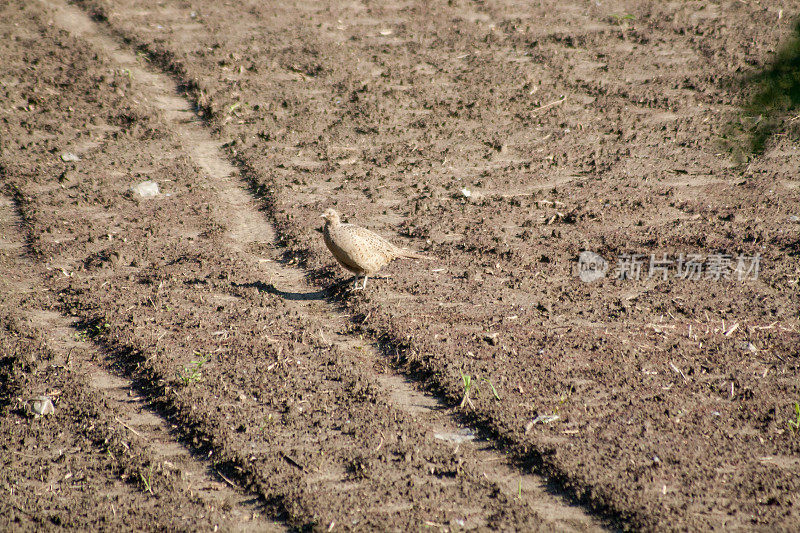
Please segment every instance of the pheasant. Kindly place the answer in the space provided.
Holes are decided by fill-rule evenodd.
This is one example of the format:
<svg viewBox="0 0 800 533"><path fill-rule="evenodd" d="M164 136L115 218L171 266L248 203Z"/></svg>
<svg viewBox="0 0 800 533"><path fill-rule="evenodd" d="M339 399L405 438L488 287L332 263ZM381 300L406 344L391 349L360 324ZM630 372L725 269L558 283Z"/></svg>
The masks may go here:
<svg viewBox="0 0 800 533"><path fill-rule="evenodd" d="M357 225L341 223L339 212L333 209L327 209L322 216L325 221L323 232L324 241L327 247L339 263L346 269L356 275L353 290L365 289L368 277L375 274L388 263L397 258L431 259L410 249L396 246L376 233ZM363 283L359 288L358 283L358 276L363 276Z"/></svg>

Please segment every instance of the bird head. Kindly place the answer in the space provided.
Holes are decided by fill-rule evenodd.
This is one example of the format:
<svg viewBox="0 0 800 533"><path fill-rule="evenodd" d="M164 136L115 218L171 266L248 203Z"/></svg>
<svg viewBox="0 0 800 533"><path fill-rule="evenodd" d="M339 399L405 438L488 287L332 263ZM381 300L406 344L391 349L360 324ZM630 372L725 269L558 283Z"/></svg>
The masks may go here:
<svg viewBox="0 0 800 533"><path fill-rule="evenodd" d="M320 216L328 223L333 224L338 224L340 221L340 215L336 210L329 208Z"/></svg>

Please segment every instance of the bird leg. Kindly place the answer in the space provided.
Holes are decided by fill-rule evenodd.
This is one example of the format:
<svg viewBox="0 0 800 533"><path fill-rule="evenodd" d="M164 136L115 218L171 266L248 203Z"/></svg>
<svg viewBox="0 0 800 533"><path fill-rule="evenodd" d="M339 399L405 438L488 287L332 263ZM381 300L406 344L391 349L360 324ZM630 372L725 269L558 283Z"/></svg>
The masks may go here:
<svg viewBox="0 0 800 533"><path fill-rule="evenodd" d="M359 284L359 278L357 274L355 277L354 275L354 281L352 290L354 291L359 290L364 290L366 287L367 275L364 276L364 278L363 282L360 287Z"/></svg>

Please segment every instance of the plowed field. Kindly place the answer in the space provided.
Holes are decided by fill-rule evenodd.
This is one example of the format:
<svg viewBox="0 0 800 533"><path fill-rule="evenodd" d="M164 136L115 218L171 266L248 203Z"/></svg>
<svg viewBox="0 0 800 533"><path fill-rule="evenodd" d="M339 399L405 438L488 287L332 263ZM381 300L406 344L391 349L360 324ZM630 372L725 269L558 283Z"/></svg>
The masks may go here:
<svg viewBox="0 0 800 533"><path fill-rule="evenodd" d="M0 5L0 345L0 529L408 531L425 530L797 530L800 526L800 133L797 2L470 1L426 2L216 2L11 0ZM357 292L323 244L320 213L331 206L353 222L430 257L431 261L397 260ZM54 413L37 416L33 398L51 399Z"/></svg>

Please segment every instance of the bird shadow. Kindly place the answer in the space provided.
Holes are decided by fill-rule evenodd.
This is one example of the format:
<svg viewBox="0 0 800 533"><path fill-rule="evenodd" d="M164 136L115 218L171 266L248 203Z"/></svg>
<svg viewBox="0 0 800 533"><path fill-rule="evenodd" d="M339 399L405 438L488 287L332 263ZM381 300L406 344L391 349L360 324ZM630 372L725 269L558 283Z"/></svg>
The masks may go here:
<svg viewBox="0 0 800 533"><path fill-rule="evenodd" d="M330 295L330 288L321 289L316 291L306 292L301 292L285 291L281 290L271 283L266 283L259 281L247 283L235 284L234 285L241 288L254 288L261 292L272 294L287 300L299 301L320 300L326 300Z"/></svg>
<svg viewBox="0 0 800 533"><path fill-rule="evenodd" d="M342 288L353 282L356 278L351 278L342 280L326 288L314 291L306 292L285 291L278 288L272 283L265 283L261 281L257 281L248 283L235 283L234 286L241 288L254 288L259 291L277 296L286 300L299 301L312 301L331 300L338 296L341 296Z"/></svg>

